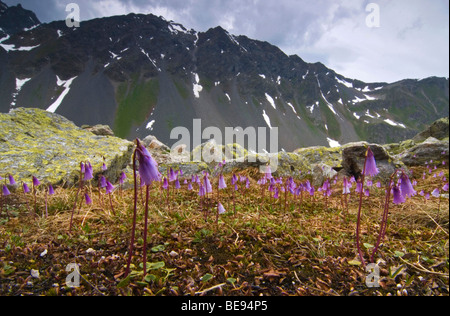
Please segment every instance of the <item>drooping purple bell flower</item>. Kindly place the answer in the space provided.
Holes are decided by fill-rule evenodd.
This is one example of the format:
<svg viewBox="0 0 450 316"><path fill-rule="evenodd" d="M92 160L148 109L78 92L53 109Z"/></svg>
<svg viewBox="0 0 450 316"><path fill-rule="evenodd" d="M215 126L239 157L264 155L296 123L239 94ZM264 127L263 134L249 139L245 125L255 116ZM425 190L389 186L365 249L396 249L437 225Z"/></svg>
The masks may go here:
<svg viewBox="0 0 450 316"><path fill-rule="evenodd" d="M112 193L115 189L115 187L108 181L106 181L106 194L108 194Z"/></svg>
<svg viewBox="0 0 450 316"><path fill-rule="evenodd" d="M50 184L49 183L48 190L48 194L50 195L54 195L55 193L53 186Z"/></svg>
<svg viewBox="0 0 450 316"><path fill-rule="evenodd" d="M448 190L449 192L449 183L446 183L443 187L442 189L447 192Z"/></svg>
<svg viewBox="0 0 450 316"><path fill-rule="evenodd" d="M344 177L343 184L343 194L350 194L351 183L348 181L347 177Z"/></svg>
<svg viewBox="0 0 450 316"><path fill-rule="evenodd" d="M6 196L10 195L11 194L9 190L6 185L3 185L2 190L3 195Z"/></svg>
<svg viewBox="0 0 450 316"><path fill-rule="evenodd" d="M366 175L373 176L377 175L379 172L378 167L377 169L376 163L373 152L372 151L369 146L367 151L366 162L364 174Z"/></svg>
<svg viewBox="0 0 450 316"><path fill-rule="evenodd" d="M416 195L417 193L414 189L410 181L409 177L405 174L403 173L400 178L401 182L400 187L401 191L405 198L406 197L411 197Z"/></svg>
<svg viewBox="0 0 450 316"><path fill-rule="evenodd" d="M206 192L207 193L212 193L212 187L210 181L208 177L208 174L205 174L204 179L204 184Z"/></svg>
<svg viewBox="0 0 450 316"><path fill-rule="evenodd" d="M16 182L14 178L10 173L8 176L8 178L11 186L12 185L16 185Z"/></svg>
<svg viewBox="0 0 450 316"><path fill-rule="evenodd" d="M225 213L226 211L222 204L219 202L218 205L218 211L219 215Z"/></svg>
<svg viewBox="0 0 450 316"><path fill-rule="evenodd" d="M85 193L85 202L87 205L91 205L92 204L92 200L91 199L87 193Z"/></svg>
<svg viewBox="0 0 450 316"><path fill-rule="evenodd" d="M169 180L168 178L169 182L171 182L176 181L177 177L177 176L173 169L171 168L170 167L169 174Z"/></svg>
<svg viewBox="0 0 450 316"><path fill-rule="evenodd" d="M392 190L393 192L393 203L396 204L401 204L406 202L405 198L402 193L399 187L398 186L394 186Z"/></svg>
<svg viewBox="0 0 450 316"><path fill-rule="evenodd" d="M155 181L159 182L161 179L161 175L158 169L158 165L146 148L137 139L137 146L136 150L137 158L139 162L139 166L138 171L143 185L151 185L151 183Z"/></svg>
<svg viewBox="0 0 450 316"><path fill-rule="evenodd" d="M176 189L180 189L181 187L180 182L178 178L178 176L175 181L175 187Z"/></svg>
<svg viewBox="0 0 450 316"><path fill-rule="evenodd" d="M165 177L164 176L162 188L166 190L169 188L169 184L167 178Z"/></svg>
<svg viewBox="0 0 450 316"><path fill-rule="evenodd" d="M107 186L106 178L102 175L101 177L100 175L100 187L103 188Z"/></svg>
<svg viewBox="0 0 450 316"><path fill-rule="evenodd" d="M204 188L203 184L200 183L199 188L199 192L198 194L200 197L205 196L206 192L205 187Z"/></svg>
<svg viewBox="0 0 450 316"><path fill-rule="evenodd" d="M86 162L85 164L85 168L84 179L85 181L89 181L89 180L93 179L93 170L92 166L90 162Z"/></svg>
<svg viewBox="0 0 450 316"><path fill-rule="evenodd" d="M38 186L41 184L39 180L34 176L33 175L32 180L33 186L37 187Z"/></svg>
<svg viewBox="0 0 450 316"><path fill-rule="evenodd" d="M220 174L219 178L219 182L218 187L220 189L225 189L227 186L225 181L224 178L223 174Z"/></svg>
<svg viewBox="0 0 450 316"><path fill-rule="evenodd" d="M30 190L27 184L24 182L22 185L24 193L29 193L30 191Z"/></svg>
<svg viewBox="0 0 450 316"><path fill-rule="evenodd" d="M125 173L126 172L122 172L119 179L119 184L123 185L127 177Z"/></svg>
<svg viewBox="0 0 450 316"><path fill-rule="evenodd" d="M440 196L440 190L437 188L435 189L431 192L431 195L437 198L441 197Z"/></svg>

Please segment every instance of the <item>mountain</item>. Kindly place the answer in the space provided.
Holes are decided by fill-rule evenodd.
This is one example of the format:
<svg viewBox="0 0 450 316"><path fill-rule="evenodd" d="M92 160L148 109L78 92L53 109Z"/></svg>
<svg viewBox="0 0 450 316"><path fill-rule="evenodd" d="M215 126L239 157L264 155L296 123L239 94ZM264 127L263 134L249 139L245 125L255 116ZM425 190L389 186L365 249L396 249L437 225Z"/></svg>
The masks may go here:
<svg viewBox="0 0 450 316"><path fill-rule="evenodd" d="M192 131L193 119L202 118L202 127L215 126L224 131L225 127L279 127L279 149L291 151L297 148L319 145L332 146L358 140L380 143L389 143L411 138L428 125L449 113L449 78L408 79L393 83L366 83L359 80L346 78L320 63L307 63L296 55L288 56L276 46L244 36L234 36L219 26L204 32L189 31L182 25L153 15L129 14L81 22L80 28L68 28L63 20L42 24L36 19L33 26L18 23L16 28L2 28L4 33L0 33L0 112L6 112L15 107L32 107L44 109L63 115L78 125L106 124L111 126L117 136L130 139L151 134L166 144L173 145L178 139L169 139L173 127L182 126ZM13 10L0 2L0 25L7 25L4 13Z"/></svg>
<svg viewBox="0 0 450 316"><path fill-rule="evenodd" d="M17 6L9 7L4 3L0 0L0 38L8 35L12 35L22 31L25 29L29 29L40 24L40 22L36 16L33 12L25 9L19 4Z"/></svg>

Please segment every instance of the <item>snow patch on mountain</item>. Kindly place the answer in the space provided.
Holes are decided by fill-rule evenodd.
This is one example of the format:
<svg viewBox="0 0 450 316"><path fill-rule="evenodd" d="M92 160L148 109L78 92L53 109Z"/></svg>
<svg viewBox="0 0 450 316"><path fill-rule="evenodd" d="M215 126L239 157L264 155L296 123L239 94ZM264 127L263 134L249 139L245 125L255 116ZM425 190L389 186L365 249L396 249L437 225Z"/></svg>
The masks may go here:
<svg viewBox="0 0 450 316"><path fill-rule="evenodd" d="M59 107L66 96L70 91L70 87L73 82L77 77L74 77L66 81L62 80L57 76L57 85L61 87L62 85L65 89L64 90L55 102L47 108L47 112L55 113L58 108Z"/></svg>
<svg viewBox="0 0 450 316"><path fill-rule="evenodd" d="M273 108L276 110L276 107L274 99L269 95L270 94L265 93L266 98Z"/></svg>
<svg viewBox="0 0 450 316"><path fill-rule="evenodd" d="M269 117L266 113L264 109L263 112L263 114L262 114L265 121L269 128L272 129L272 127L271 122Z"/></svg>

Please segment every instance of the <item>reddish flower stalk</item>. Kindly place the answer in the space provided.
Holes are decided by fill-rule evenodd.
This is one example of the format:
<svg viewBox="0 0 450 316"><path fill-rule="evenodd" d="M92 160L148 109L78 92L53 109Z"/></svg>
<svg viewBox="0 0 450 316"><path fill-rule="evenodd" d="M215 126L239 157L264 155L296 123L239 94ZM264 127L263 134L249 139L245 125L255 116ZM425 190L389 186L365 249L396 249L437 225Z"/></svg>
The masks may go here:
<svg viewBox="0 0 450 316"><path fill-rule="evenodd" d="M394 183L393 178L395 174L395 173L390 177L386 190L385 202L384 209L381 224L380 226L380 230L376 244L374 247L371 257L371 261L373 264L375 255L376 254L378 250L380 245L384 239L384 237L386 233L387 222L389 211L389 207L391 192L393 188Z"/></svg>
<svg viewBox="0 0 450 316"><path fill-rule="evenodd" d="M125 273L125 277L127 277L129 273L131 264L132 254L134 249L135 233L136 228L137 206L138 192L137 183L136 162L136 151L134 151L132 159L133 163L134 188L134 202L133 217L132 224L131 237L128 256L127 265Z"/></svg>
<svg viewBox="0 0 450 316"><path fill-rule="evenodd" d="M69 233L70 233L72 228L73 222L73 217L75 209L76 208L79 194L81 191L83 187L83 170L85 170L85 167L83 163L81 161L80 166L80 171L79 186L78 190L76 194L74 205L72 210L70 222L69 227Z"/></svg>
<svg viewBox="0 0 450 316"><path fill-rule="evenodd" d="M359 199L359 205L357 218L356 235L356 244L358 253L361 260L362 265L365 266L365 260L364 260L360 244L361 219L362 203L364 190L363 190L365 178L366 173L371 176L377 175L378 171L376 167L374 156L370 148L370 146L366 152L364 164L363 171L361 175L361 187Z"/></svg>

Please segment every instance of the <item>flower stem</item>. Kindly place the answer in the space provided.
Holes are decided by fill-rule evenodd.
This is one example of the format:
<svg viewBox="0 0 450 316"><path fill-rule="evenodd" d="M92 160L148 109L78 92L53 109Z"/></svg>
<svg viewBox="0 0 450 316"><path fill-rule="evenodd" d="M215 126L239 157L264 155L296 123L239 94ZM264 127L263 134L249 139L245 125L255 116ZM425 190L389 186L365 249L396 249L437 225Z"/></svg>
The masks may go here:
<svg viewBox="0 0 450 316"><path fill-rule="evenodd" d="M134 205L133 216L132 227L130 244L126 270L125 275L126 278L129 274L131 262L134 244L135 237L136 223L137 211L137 207L138 191L137 184L136 163L136 149L133 154L133 165L134 187Z"/></svg>
<svg viewBox="0 0 450 316"><path fill-rule="evenodd" d="M145 205L144 224L144 232L143 237L144 241L143 248L143 276L145 277L147 272L147 268L146 270L147 264L147 243L148 223L148 210L149 190L149 185L146 185L146 198Z"/></svg>

